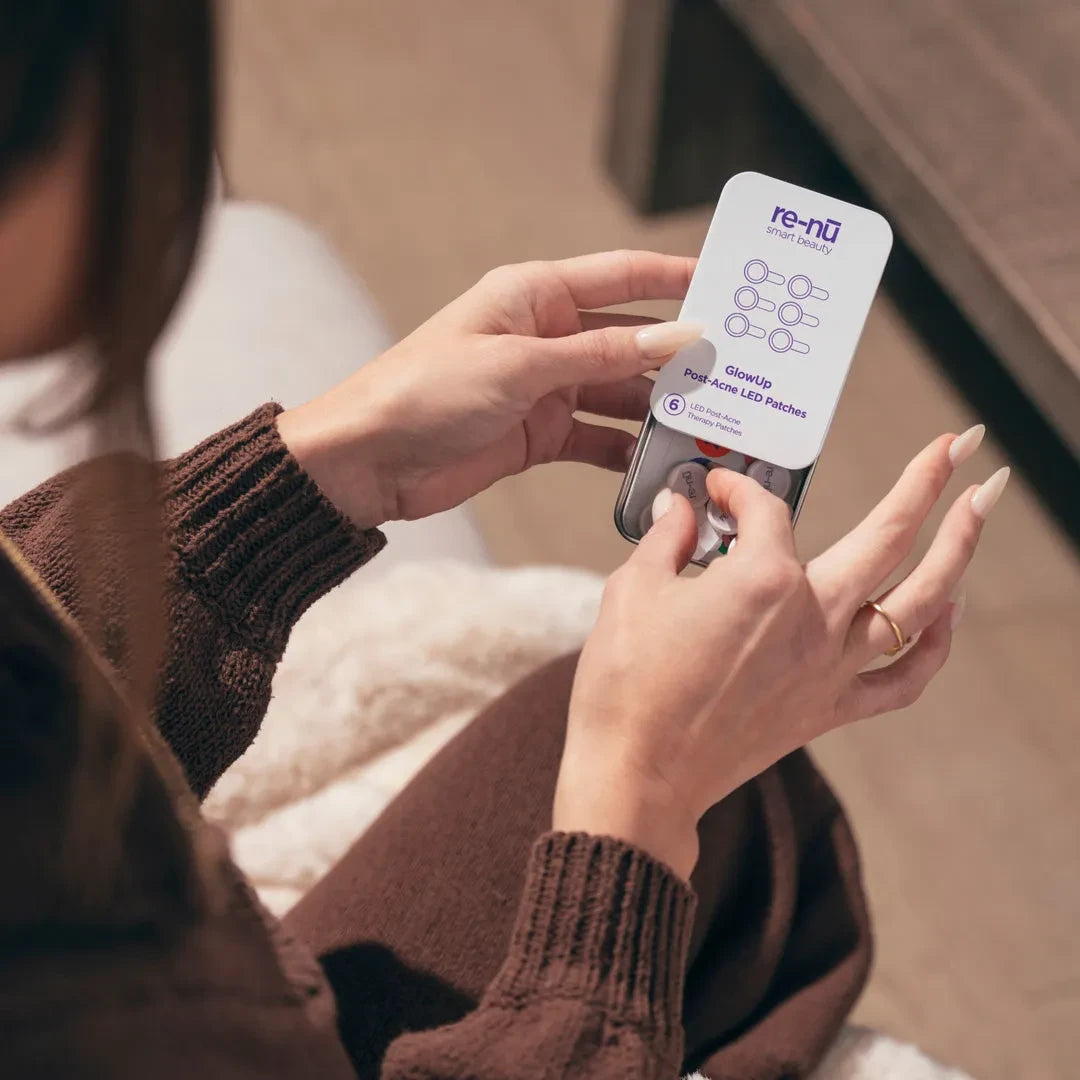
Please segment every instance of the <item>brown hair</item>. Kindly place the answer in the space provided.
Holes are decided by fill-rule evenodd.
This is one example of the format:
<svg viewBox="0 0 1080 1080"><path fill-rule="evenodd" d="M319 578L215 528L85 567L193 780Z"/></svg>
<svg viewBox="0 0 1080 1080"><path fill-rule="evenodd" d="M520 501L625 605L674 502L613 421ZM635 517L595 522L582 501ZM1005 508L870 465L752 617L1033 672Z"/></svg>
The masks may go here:
<svg viewBox="0 0 1080 1080"><path fill-rule="evenodd" d="M74 494L79 530L78 554L83 581L110 582L105 596L84 588L78 615L89 638L124 675L130 699L143 715L152 709L160 655L162 551L152 459L154 446L146 394L148 358L183 289L197 248L210 173L214 131L214 66L212 23L208 0L37 0L0 5L0 198L10 177L23 167L48 156L59 140L78 93L96 93L100 132L98 167L90 197L92 226L82 303L90 363L72 374L78 382L77 406L58 419L92 418L99 451L137 450L105 458L105 467L86 469ZM87 832L96 836L94 868L102 886L113 861L99 847L106 823L85 818L75 775L69 847L75 858L86 848ZM130 796L135 750L114 753L115 800L104 809L113 820ZM103 732L82 731L83 738L100 740Z"/></svg>
<svg viewBox="0 0 1080 1080"><path fill-rule="evenodd" d="M147 437L144 390L147 358L177 300L190 269L200 229L209 176L214 128L213 54L210 12L206 0L36 0L31 4L4 5L0 12L0 192L11 171L53 150L83 73L89 74L101 100L101 149L94 201L92 257L86 271L86 315L95 350L96 372L82 406L96 414L137 397L140 426Z"/></svg>

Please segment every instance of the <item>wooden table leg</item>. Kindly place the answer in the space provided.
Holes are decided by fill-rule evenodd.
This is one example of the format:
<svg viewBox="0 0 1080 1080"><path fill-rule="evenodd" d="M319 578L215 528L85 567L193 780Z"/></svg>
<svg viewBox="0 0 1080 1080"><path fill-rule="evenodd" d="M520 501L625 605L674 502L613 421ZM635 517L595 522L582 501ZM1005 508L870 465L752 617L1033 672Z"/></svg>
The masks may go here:
<svg viewBox="0 0 1080 1080"><path fill-rule="evenodd" d="M607 141L607 165L617 185L635 208L642 212L664 211L715 200L724 182L733 174L750 168L806 185L827 188L831 159L815 129L715 0L623 0Z"/></svg>

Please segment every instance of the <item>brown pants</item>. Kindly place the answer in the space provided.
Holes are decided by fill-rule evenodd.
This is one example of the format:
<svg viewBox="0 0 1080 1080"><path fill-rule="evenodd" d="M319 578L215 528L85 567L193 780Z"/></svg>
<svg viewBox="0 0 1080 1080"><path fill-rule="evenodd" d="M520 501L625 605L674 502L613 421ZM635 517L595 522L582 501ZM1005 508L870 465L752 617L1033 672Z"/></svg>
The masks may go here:
<svg viewBox="0 0 1080 1080"><path fill-rule="evenodd" d="M520 894L528 851L535 837L548 829L576 656L551 663L508 692L440 752L320 883L292 911L285 922L319 954L338 999L341 1033L361 1077L374 1076L387 1045L399 1034L455 1021L471 1009L503 960ZM719 1078L798 1078L808 1074L837 1034L864 983L871 958L871 940L854 841L840 807L804 752L792 755L709 811L700 826L700 859L692 881L699 899L685 990L686 1067Z"/></svg>

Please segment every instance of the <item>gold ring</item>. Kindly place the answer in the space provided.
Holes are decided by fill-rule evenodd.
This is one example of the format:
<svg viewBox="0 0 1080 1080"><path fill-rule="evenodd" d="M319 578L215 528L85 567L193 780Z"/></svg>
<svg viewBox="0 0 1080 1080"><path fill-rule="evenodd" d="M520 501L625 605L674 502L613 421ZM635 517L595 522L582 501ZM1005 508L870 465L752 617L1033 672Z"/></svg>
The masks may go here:
<svg viewBox="0 0 1080 1080"><path fill-rule="evenodd" d="M904 633L898 624L876 600L868 600L864 602L863 607L870 607L888 622L896 638L896 644L885 652L885 656L893 656L902 650L907 643Z"/></svg>

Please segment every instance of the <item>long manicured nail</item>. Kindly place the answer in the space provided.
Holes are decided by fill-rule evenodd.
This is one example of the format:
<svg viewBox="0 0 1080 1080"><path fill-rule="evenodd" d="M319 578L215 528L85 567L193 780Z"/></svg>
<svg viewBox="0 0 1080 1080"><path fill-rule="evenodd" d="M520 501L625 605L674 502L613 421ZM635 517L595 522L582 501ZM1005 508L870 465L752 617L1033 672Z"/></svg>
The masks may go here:
<svg viewBox="0 0 1080 1080"><path fill-rule="evenodd" d="M953 468L958 467L975 453L982 441L986 430L985 425L980 423L973 426L954 439L949 448L949 457Z"/></svg>
<svg viewBox="0 0 1080 1080"><path fill-rule="evenodd" d="M997 471L974 492L971 499L971 505L976 516L985 521L1000 498L1007 484L1011 471L1009 467L1003 467Z"/></svg>
<svg viewBox="0 0 1080 1080"><path fill-rule="evenodd" d="M672 491L667 488L662 488L656 495L653 501L651 509L653 523L658 522L663 515L670 509L674 497Z"/></svg>
<svg viewBox="0 0 1080 1080"><path fill-rule="evenodd" d="M961 589L953 601L950 616L950 632L955 632L963 616L966 606L966 590Z"/></svg>
<svg viewBox="0 0 1080 1080"><path fill-rule="evenodd" d="M671 321L647 326L637 331L635 337L639 352L646 358L657 359L670 355L701 338L705 328L703 324L696 322Z"/></svg>

